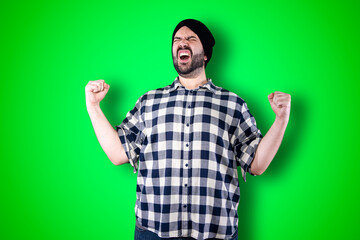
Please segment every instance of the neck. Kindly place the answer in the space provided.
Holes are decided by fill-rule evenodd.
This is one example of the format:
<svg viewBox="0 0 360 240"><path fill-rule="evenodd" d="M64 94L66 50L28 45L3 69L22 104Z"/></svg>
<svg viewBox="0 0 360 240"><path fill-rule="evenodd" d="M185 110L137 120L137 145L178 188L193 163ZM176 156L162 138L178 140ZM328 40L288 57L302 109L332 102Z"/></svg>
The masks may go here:
<svg viewBox="0 0 360 240"><path fill-rule="evenodd" d="M192 77L183 77L179 75L179 80L184 87L188 89L195 89L201 86L207 82L205 71L202 71L199 75Z"/></svg>

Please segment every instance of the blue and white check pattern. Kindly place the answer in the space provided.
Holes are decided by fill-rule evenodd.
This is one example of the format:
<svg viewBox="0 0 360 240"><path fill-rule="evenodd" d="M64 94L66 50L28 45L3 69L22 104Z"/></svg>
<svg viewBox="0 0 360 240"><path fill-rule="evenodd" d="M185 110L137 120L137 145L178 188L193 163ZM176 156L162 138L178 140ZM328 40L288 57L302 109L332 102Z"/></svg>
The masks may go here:
<svg viewBox="0 0 360 240"><path fill-rule="evenodd" d="M150 91L139 98L133 110L128 113L124 121L116 128L130 163L134 168L134 173L138 172L136 193L137 197L135 206L136 224L140 227L156 233L161 237L192 237L196 239L205 239L210 238L229 239L236 230L238 225L238 217L237 210L240 198L240 193L237 166L241 167L242 178L246 181L246 172L252 173L249 167L262 136L253 117L250 113L245 102L234 93L214 85L211 79L199 88L191 90L185 88L177 77L172 84L165 87Z"/></svg>

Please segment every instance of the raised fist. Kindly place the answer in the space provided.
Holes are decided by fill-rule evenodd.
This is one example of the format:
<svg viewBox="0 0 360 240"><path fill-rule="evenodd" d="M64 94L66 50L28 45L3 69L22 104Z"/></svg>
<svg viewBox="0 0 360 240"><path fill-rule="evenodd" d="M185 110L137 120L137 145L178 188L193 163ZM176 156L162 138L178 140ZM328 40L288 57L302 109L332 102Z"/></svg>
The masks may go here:
<svg viewBox="0 0 360 240"><path fill-rule="evenodd" d="M110 87L104 80L97 80L93 81L89 81L85 88L86 101L86 105L89 107L90 106L94 106L99 105L100 101L104 98L108 91Z"/></svg>
<svg viewBox="0 0 360 240"><path fill-rule="evenodd" d="M269 101L272 108L277 117L282 118L280 119L288 120L289 118L290 112L291 98L290 94L285 93L277 91L273 93L272 93L269 95L268 96Z"/></svg>

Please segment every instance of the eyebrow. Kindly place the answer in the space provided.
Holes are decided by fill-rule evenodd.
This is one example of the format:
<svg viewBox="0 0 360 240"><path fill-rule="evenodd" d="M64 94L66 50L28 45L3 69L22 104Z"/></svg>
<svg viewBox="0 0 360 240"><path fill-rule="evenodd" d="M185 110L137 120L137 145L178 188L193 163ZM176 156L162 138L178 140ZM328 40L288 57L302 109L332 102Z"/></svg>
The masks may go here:
<svg viewBox="0 0 360 240"><path fill-rule="evenodd" d="M185 39L189 40L191 38L195 38L196 40L196 36L190 36ZM174 40L177 39L182 39L180 37L176 36L175 35Z"/></svg>

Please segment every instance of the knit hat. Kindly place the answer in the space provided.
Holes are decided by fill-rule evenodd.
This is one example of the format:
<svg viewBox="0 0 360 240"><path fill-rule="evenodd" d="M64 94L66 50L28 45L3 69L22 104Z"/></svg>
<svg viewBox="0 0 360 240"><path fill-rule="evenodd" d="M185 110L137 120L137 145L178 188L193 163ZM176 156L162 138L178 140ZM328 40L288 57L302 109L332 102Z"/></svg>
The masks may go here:
<svg viewBox="0 0 360 240"><path fill-rule="evenodd" d="M207 60L205 63L205 67L210 60L212 55L212 49L215 44L215 40L209 29L201 22L194 19L186 19L182 21L176 26L172 36L172 45L173 43L175 34L181 27L185 26L192 30L195 34L196 33L200 40L202 44L204 50L204 54L207 56Z"/></svg>

